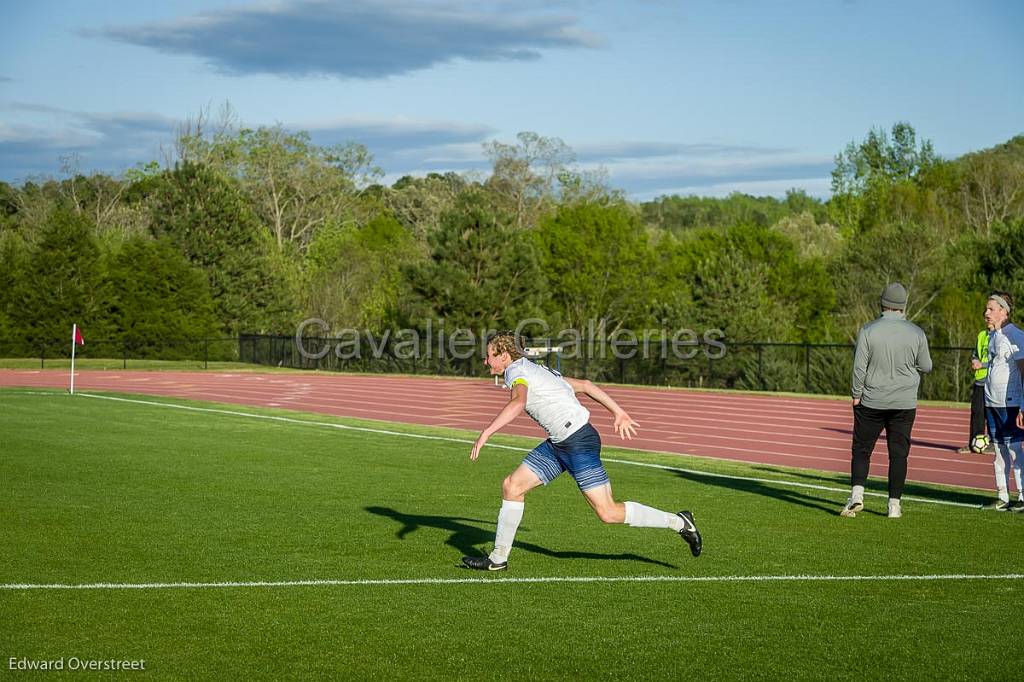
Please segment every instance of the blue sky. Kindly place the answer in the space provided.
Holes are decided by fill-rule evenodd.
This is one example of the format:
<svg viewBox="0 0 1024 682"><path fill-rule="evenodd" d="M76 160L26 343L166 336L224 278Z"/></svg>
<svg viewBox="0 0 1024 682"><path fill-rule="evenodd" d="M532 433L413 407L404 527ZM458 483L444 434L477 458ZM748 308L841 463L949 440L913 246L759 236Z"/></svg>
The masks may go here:
<svg viewBox="0 0 1024 682"><path fill-rule="evenodd" d="M61 158L74 155L81 171L119 172L141 162L164 159L178 122L229 102L242 123L308 131L321 145L353 140L367 145L390 182L408 173L487 170L482 144L491 140L512 143L520 130L561 139L575 151L580 169L605 169L611 184L640 200L671 193L721 196L733 191L780 196L792 187L825 197L834 155L852 140L861 140L870 129L908 120L946 158L991 146L1024 132L1024 4L1015 0L966 2L941 0L673 1L328 1L170 0L166 2L39 0L8 4L0 31L0 179L16 184L38 176L61 176Z"/></svg>

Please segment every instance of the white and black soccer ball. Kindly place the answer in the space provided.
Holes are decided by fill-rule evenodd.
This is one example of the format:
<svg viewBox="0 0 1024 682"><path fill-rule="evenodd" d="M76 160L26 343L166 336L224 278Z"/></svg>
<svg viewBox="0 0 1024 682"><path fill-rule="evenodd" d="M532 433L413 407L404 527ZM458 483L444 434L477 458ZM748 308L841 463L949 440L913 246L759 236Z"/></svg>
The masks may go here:
<svg viewBox="0 0 1024 682"><path fill-rule="evenodd" d="M971 451L977 454L983 454L990 444L990 440L988 436L984 434L980 434L973 437L970 444Z"/></svg>

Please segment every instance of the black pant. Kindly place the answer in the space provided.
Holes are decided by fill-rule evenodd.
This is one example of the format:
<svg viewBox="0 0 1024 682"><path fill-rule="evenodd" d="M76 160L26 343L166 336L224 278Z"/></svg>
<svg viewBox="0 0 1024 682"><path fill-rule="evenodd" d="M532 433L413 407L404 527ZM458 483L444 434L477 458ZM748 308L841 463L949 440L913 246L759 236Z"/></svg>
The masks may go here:
<svg viewBox="0 0 1024 682"><path fill-rule="evenodd" d="M851 477L852 485L865 485L868 475L871 453L884 427L886 433L889 461L888 486L890 498L900 499L906 478L912 428L916 415L916 409L876 409L857 404L854 408L854 424L852 444L852 456Z"/></svg>
<svg viewBox="0 0 1024 682"><path fill-rule="evenodd" d="M970 435L968 443L973 442L974 437L980 435L985 435L986 431L985 397L984 384L975 383L972 388L970 422Z"/></svg>

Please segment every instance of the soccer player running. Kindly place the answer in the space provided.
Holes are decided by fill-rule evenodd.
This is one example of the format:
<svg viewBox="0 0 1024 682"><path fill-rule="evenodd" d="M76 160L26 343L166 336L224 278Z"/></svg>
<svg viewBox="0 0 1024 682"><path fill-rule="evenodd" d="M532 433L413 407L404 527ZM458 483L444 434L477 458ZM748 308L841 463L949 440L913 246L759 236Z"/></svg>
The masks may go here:
<svg viewBox="0 0 1024 682"><path fill-rule="evenodd" d="M485 363L492 375L504 374L504 384L510 388L510 400L477 438L469 456L475 461L489 438L525 411L547 432L549 437L530 452L523 461L502 483L503 502L499 511L494 549L489 556L463 557L463 564L472 569L494 571L505 570L517 529L523 517L525 494L542 484L547 485L564 471L568 471L601 521L611 524L625 523L634 527L670 528L681 536L696 558L702 551L702 538L688 510L673 514L630 501L621 503L614 500L609 479L600 458L601 442L599 434L589 422L590 413L577 399L576 394L588 395L614 414L614 431L625 439L632 439L638 425L607 393L590 381L564 377L527 359L518 343L514 332L498 332L487 340Z"/></svg>
<svg viewBox="0 0 1024 682"><path fill-rule="evenodd" d="M1024 494L1021 490L1021 466L1024 459L1021 443L1024 439L1020 411L1024 396L1021 379L1021 366L1024 362L1024 332L1010 321L1014 301L1008 292L993 292L988 296L984 316L990 332L988 373L985 386L986 413L990 435L995 446L994 470L998 498L992 507L998 511L1024 511ZM1009 495L1009 483L1011 470L1019 493L1016 503L1011 502Z"/></svg>

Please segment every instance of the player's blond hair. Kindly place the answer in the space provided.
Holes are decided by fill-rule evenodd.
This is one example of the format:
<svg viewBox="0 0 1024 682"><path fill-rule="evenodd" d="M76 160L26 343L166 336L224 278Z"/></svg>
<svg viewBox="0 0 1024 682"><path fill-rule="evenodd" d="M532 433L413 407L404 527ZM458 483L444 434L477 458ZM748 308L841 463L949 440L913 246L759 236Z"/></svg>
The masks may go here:
<svg viewBox="0 0 1024 682"><path fill-rule="evenodd" d="M525 353L519 339L514 331L499 331L490 335L487 340L487 346L493 348L495 355L499 355L504 352L508 353L512 360L516 360L525 356Z"/></svg>

